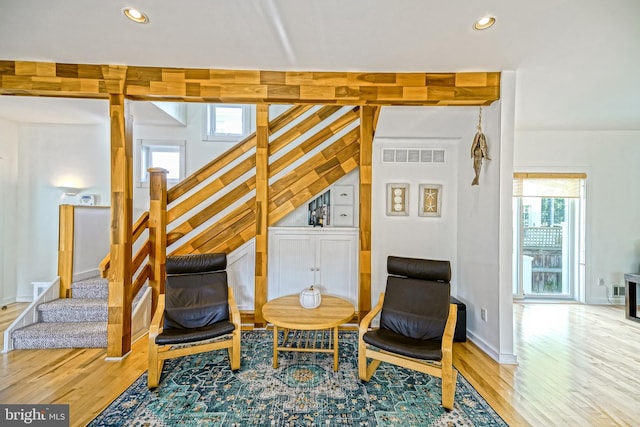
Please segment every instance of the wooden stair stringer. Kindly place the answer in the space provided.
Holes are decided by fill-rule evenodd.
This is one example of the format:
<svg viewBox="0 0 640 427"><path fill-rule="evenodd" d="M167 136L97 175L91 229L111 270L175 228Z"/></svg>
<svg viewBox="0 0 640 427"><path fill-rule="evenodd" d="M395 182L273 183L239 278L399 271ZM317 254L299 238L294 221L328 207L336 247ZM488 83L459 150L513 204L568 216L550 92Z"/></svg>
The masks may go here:
<svg viewBox="0 0 640 427"><path fill-rule="evenodd" d="M308 159L296 169L288 173L270 186L270 192L268 224L272 225L299 207L344 176L358 167L359 161L359 143L358 130L355 129L333 143L319 153ZM255 209L255 197L252 197L170 253L170 255L218 252L230 253L255 237L256 214ZM183 235L173 235L169 232L167 242L177 242Z"/></svg>
<svg viewBox="0 0 640 427"><path fill-rule="evenodd" d="M256 144L256 135L255 132L215 159L211 161L167 191L167 203L169 204L173 202L183 195L187 193L222 169L226 165L230 163L239 157L255 148ZM292 122L313 107L312 105L295 105L284 113L269 122L269 132L273 133L283 128Z"/></svg>

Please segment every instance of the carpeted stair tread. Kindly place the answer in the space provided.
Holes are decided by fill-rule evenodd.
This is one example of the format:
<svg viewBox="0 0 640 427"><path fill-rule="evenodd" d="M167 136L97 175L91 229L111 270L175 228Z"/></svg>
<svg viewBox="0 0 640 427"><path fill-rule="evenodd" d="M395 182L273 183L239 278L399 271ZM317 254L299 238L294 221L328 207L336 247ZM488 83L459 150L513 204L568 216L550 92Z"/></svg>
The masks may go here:
<svg viewBox="0 0 640 427"><path fill-rule="evenodd" d="M67 298L63 299L59 299L38 305L39 318L41 322L49 323L58 322L106 322L108 315L108 303L106 299L92 298L85 298L81 299L73 298Z"/></svg>
<svg viewBox="0 0 640 427"><path fill-rule="evenodd" d="M72 294L72 298L97 298L108 299L108 279L97 277L95 278L88 279L81 281L75 282L71 284Z"/></svg>
<svg viewBox="0 0 640 427"><path fill-rule="evenodd" d="M77 348L103 348L107 346L108 294L108 280L101 278L94 278L72 283L72 298L64 298L42 303L37 307L40 322L14 331L12 336L15 349ZM132 302L132 309L136 306L147 288L143 287L138 293Z"/></svg>
<svg viewBox="0 0 640 427"><path fill-rule="evenodd" d="M15 330L12 335L15 349L35 349L58 348L103 348L107 346L107 322L65 322L63 323L36 323L20 329Z"/></svg>

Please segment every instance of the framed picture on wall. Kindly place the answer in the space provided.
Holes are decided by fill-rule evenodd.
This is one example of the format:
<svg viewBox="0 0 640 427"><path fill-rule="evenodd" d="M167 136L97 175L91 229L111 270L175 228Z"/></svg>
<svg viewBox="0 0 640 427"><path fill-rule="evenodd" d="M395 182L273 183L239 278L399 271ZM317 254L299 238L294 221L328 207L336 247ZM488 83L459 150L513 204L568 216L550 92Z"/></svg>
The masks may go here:
<svg viewBox="0 0 640 427"><path fill-rule="evenodd" d="M442 185L436 184L420 184L419 189L419 216L424 217L441 217Z"/></svg>
<svg viewBox="0 0 640 427"><path fill-rule="evenodd" d="M388 183L386 188L387 194L387 213L386 211L387 216L409 216L409 184L405 183Z"/></svg>

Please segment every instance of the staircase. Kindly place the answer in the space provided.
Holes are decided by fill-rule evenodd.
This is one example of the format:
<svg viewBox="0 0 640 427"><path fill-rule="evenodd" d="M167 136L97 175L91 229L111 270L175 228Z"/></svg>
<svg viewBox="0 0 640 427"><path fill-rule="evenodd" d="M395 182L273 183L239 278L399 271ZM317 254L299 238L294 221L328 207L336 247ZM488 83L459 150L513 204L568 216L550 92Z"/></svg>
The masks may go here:
<svg viewBox="0 0 640 427"><path fill-rule="evenodd" d="M40 304L37 308L39 322L14 331L12 337L15 349L77 348L105 348L107 344L107 313L108 283L107 279L96 278L72 283L72 298L62 298ZM142 296L143 291L140 291L133 303L134 308Z"/></svg>
<svg viewBox="0 0 640 427"><path fill-rule="evenodd" d="M261 230L260 238L264 240L266 227L273 225L358 167L360 163L360 107L332 105L324 106L294 105L261 127L261 138L266 135L267 144L258 151L258 134L254 133L171 188L167 190L165 170L151 171L150 207L132 227L131 246L137 248L124 273L120 264L119 274L130 274L130 282L123 291L133 296L132 312L141 294L149 295L141 305L140 314L132 313L132 332L134 340L142 318L149 319L161 288L162 264L157 262L165 255L217 252L230 253L257 237L257 230ZM71 284L71 258L69 248L74 245L70 242L60 246L59 255L66 255L69 260L60 275L61 293L73 297L53 300L40 304L34 312L39 322L16 330L11 335L15 349L46 348L107 347L108 297L107 279L96 279ZM265 276L266 258L261 251L255 256L263 262L256 270L256 284ZM103 278L110 275L111 261L109 253L98 267ZM257 314L266 300L266 290L256 291L254 303ZM119 341L111 328L109 332L111 339Z"/></svg>

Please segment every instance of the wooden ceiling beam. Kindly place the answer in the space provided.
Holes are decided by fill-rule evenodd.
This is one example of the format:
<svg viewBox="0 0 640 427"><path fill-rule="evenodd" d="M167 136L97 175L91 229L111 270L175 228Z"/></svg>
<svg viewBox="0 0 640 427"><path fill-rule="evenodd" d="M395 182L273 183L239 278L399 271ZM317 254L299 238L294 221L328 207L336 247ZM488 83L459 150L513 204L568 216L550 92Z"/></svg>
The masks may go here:
<svg viewBox="0 0 640 427"><path fill-rule="evenodd" d="M201 102L270 103L360 105L419 105L428 106L473 105L489 105L500 97L500 72L401 73L333 72L236 70L173 68L108 65L70 64L42 62L0 60L0 95L53 96L107 99L109 93L123 93L126 98L136 100Z"/></svg>

